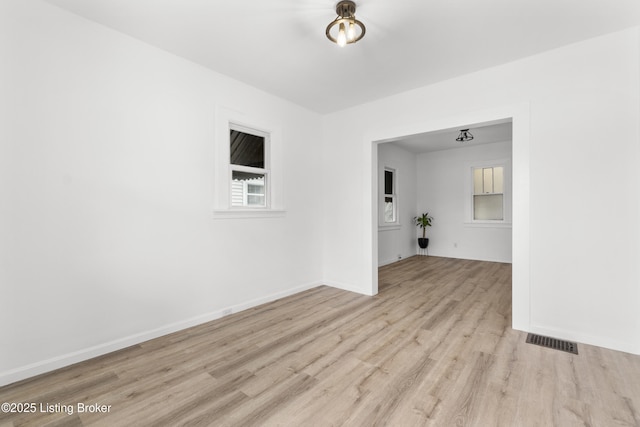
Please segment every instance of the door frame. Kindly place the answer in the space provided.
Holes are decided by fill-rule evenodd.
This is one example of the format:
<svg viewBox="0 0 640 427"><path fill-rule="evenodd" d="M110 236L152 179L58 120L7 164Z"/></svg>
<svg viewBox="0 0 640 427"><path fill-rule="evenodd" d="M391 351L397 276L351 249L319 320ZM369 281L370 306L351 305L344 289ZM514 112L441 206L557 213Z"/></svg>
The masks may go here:
<svg viewBox="0 0 640 427"><path fill-rule="evenodd" d="M377 174L378 152L378 144L412 135L476 124L489 124L510 119L513 125L512 142L513 217L512 234L512 328L530 332L530 236L530 136L529 103L524 103L471 112L464 112L446 117L432 118L419 122L409 122L393 126L373 129L364 136L365 165L364 170L365 199L363 216L363 223L366 227L364 247L364 277L370 286L366 293L375 296L378 292L378 179Z"/></svg>

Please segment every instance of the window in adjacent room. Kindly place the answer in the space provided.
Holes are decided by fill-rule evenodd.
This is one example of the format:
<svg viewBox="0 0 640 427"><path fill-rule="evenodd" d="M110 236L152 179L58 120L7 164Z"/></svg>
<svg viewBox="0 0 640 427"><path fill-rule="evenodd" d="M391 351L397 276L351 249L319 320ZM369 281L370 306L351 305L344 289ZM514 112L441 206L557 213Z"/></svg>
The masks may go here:
<svg viewBox="0 0 640 427"><path fill-rule="evenodd" d="M384 223L397 223L397 198L395 189L396 187L396 174L395 170L388 168L384 168Z"/></svg>
<svg viewBox="0 0 640 427"><path fill-rule="evenodd" d="M492 166L490 167L481 167L473 168L473 185L472 208L474 221L504 221L505 217L504 200L504 166Z"/></svg>
<svg viewBox="0 0 640 427"><path fill-rule="evenodd" d="M231 200L231 207L265 208L269 206L268 194L269 178L268 158L269 150L269 134L235 125L231 125L229 134L230 140Z"/></svg>

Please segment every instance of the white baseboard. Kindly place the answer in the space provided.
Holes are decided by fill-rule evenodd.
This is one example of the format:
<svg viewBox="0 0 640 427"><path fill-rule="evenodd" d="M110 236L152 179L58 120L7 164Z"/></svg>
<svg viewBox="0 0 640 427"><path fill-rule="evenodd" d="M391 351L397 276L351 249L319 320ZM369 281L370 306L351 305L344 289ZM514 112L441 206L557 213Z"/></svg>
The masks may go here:
<svg viewBox="0 0 640 427"><path fill-rule="evenodd" d="M322 283L328 286L343 290L360 294L364 295L371 296L370 290L364 290L358 287L348 284L332 281L326 280Z"/></svg>
<svg viewBox="0 0 640 427"><path fill-rule="evenodd" d="M323 285L323 282L318 281L288 289L284 291L279 292L263 297L258 298L242 303L235 305L230 307L233 313L241 311L258 306L259 305L277 300L288 296L308 290Z"/></svg>
<svg viewBox="0 0 640 427"><path fill-rule="evenodd" d="M406 258L404 258L404 257L400 259L394 258L396 259L390 259L382 261L379 260L378 263L378 267L380 267L398 262Z"/></svg>
<svg viewBox="0 0 640 427"><path fill-rule="evenodd" d="M447 253L437 253L439 252L431 253L427 254L430 256L446 258L458 259L478 261L494 262L512 264L512 260L505 258L479 257L465 256L457 254ZM418 253L415 255L422 256L422 254Z"/></svg>
<svg viewBox="0 0 640 427"><path fill-rule="evenodd" d="M266 296L258 298L239 304L173 323L154 329L125 337L91 347L13 369L0 373L0 386L6 385L61 368L131 346L172 333L218 319L230 314L241 311L316 287L321 286L323 282L315 282L292 288Z"/></svg>
<svg viewBox="0 0 640 427"><path fill-rule="evenodd" d="M382 267L386 265L392 264L393 263L397 261L393 260L390 260L380 261L379 259L378 266L378 267Z"/></svg>

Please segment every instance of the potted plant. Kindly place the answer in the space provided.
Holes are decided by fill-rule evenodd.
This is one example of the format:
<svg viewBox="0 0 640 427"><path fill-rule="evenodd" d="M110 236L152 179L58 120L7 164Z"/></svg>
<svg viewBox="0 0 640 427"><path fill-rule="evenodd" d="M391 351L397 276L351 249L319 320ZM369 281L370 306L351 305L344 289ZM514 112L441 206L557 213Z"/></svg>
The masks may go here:
<svg viewBox="0 0 640 427"><path fill-rule="evenodd" d="M414 217L414 221L416 226L422 229L422 237L418 239L418 243L420 248L424 249L428 247L429 240L426 236L426 227L430 227L433 217L429 216L429 212L423 214L420 216Z"/></svg>

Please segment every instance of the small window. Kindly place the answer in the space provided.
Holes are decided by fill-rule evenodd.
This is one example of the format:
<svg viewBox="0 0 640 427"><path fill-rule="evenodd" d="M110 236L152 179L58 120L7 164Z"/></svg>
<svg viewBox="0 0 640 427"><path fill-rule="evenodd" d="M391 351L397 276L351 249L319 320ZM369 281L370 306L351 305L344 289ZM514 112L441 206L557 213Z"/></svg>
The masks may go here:
<svg viewBox="0 0 640 427"><path fill-rule="evenodd" d="M231 198L231 207L257 207L261 208L268 207L267 192L269 171L268 167L268 135L248 129L232 126L229 133L230 139Z"/></svg>
<svg viewBox="0 0 640 427"><path fill-rule="evenodd" d="M395 170L385 168L384 173L384 223L397 223L397 197L395 191Z"/></svg>
<svg viewBox="0 0 640 427"><path fill-rule="evenodd" d="M270 120L248 115L244 112L216 105L215 125L213 182L212 201L214 219L259 218L285 217L283 169L283 133L280 125Z"/></svg>
<svg viewBox="0 0 640 427"><path fill-rule="evenodd" d="M491 167L473 168L473 221L502 221L505 219L504 214L504 167L500 166Z"/></svg>

